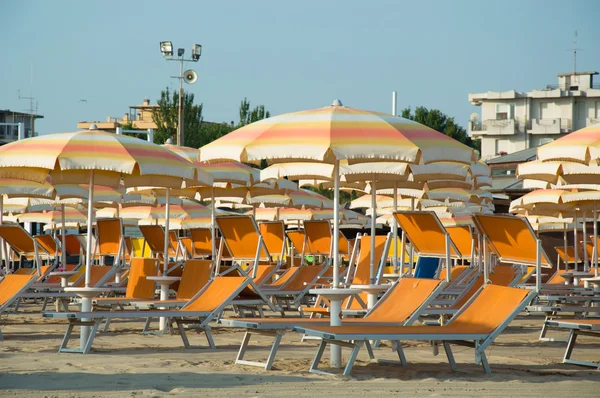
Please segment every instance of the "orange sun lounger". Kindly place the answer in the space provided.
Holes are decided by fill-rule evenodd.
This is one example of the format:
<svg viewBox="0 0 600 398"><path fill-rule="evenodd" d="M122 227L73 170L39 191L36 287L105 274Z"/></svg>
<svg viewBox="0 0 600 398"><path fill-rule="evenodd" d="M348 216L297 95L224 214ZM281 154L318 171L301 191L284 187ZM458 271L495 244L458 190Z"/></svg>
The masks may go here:
<svg viewBox="0 0 600 398"><path fill-rule="evenodd" d="M88 353L90 350L99 327L104 320L121 319L143 319L161 317L167 317L170 324L176 323L185 347L191 348L184 326L189 324L195 329L205 333L210 348L215 348L209 323L220 315L226 306L230 305L232 301L241 291L252 283L249 277L216 277L206 285L184 306L180 309L124 311L123 310L82 312L58 312L50 311L42 313L44 317L49 318L67 319L69 323L67 330L58 351L65 352ZM74 327L79 326L89 325L93 325L91 331L83 349L77 348L67 348Z"/></svg>
<svg viewBox="0 0 600 398"><path fill-rule="evenodd" d="M418 318L420 308L424 308L434 298L447 282L429 279L403 278L396 282L367 314L364 318L346 318L342 320L343 324L374 325L409 325ZM264 367L267 371L271 368L281 339L285 332L297 326L328 325L330 321L328 318L265 318L261 319L251 318L242 319L238 318L221 319L220 323L228 326L245 328L246 332L235 363L240 364ZM263 334L275 337L268 359L265 363L244 360L245 353L252 334Z"/></svg>
<svg viewBox="0 0 600 398"><path fill-rule="evenodd" d="M420 341L440 341L443 345L452 370L456 369L456 365L450 346L450 342L475 348L476 363L481 363L486 373L491 373L485 354L485 350L531 300L534 296L535 292L522 289L491 285L486 285L477 295L467 302L450 322L443 326L365 326L361 325L339 326L296 326L294 330L312 336L323 338L310 369L312 373L327 373L317 369L327 344L333 344L353 348L344 371L344 375L349 375L361 347L369 340L388 340L393 342L402 365L406 365L406 360L400 342L413 340Z"/></svg>
<svg viewBox="0 0 600 398"><path fill-rule="evenodd" d="M27 290L36 279L36 275L23 275L7 274L0 282L0 314L4 313L19 297L19 294ZM3 340L3 336L0 328L0 340Z"/></svg>

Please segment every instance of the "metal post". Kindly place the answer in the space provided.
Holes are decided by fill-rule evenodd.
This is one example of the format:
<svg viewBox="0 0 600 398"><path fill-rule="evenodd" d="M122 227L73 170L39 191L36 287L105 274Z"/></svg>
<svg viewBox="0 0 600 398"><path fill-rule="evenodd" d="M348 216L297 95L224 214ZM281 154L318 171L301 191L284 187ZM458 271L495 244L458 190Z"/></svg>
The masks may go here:
<svg viewBox="0 0 600 398"><path fill-rule="evenodd" d="M375 284L375 247L376 225L376 215L377 217L376 208L377 207L376 200L376 176L377 175L373 174L372 181L371 204L372 211L371 222L371 231L370 254L370 284Z"/></svg>
<svg viewBox="0 0 600 398"><path fill-rule="evenodd" d="M488 283L489 279L490 260L485 237L483 237L483 263L484 279L484 283Z"/></svg>
<svg viewBox="0 0 600 398"><path fill-rule="evenodd" d="M7 252L5 257L5 249L4 240L0 238L0 270L1 272L1 267L4 260L6 259L5 266L5 272L8 273L9 267L9 263L8 259L9 259L8 253ZM2 225L3 219L3 208L4 202L3 204L4 195L0 193L0 225ZM0 275L2 274L0 271Z"/></svg>
<svg viewBox="0 0 600 398"><path fill-rule="evenodd" d="M411 275L412 277L413 271L413 267L414 251L414 247L411 241L410 245L409 258L408 264L409 262L409 275ZM411 197L411 211L415 211L415 202L414 197Z"/></svg>
<svg viewBox="0 0 600 398"><path fill-rule="evenodd" d="M594 233L594 237L593 248L594 246L593 255L594 255L593 262L595 270L594 274L597 278L598 274L598 237L597 224L598 220L597 219L597 214L596 205L594 202L593 218L594 222L593 229Z"/></svg>
<svg viewBox="0 0 600 398"><path fill-rule="evenodd" d="M394 91L392 93L392 115L395 116L397 115L397 93L398 92Z"/></svg>
<svg viewBox="0 0 600 398"><path fill-rule="evenodd" d="M147 141L151 143L153 143L153 130L154 129L150 128L146 131L148 131L147 137Z"/></svg>
<svg viewBox="0 0 600 398"><path fill-rule="evenodd" d="M183 57L180 61L180 67L179 80L180 84L179 93L178 118L177 142L177 145L182 146L184 145L184 140L183 109L183 95L184 97L183 88Z"/></svg>
<svg viewBox="0 0 600 398"><path fill-rule="evenodd" d="M577 270L578 256L578 247L577 228L577 210L575 210L574 223L574 270Z"/></svg>
<svg viewBox="0 0 600 398"><path fill-rule="evenodd" d="M583 247L583 251L584 271L588 272L589 268L588 262L587 243L587 236L586 217L586 213L584 210L582 215L583 219L583 244L582 242Z"/></svg>
<svg viewBox="0 0 600 398"><path fill-rule="evenodd" d="M22 140L25 139L25 128L24 123L20 122L22 123L18 123L18 140Z"/></svg>
<svg viewBox="0 0 600 398"><path fill-rule="evenodd" d="M212 241L211 248L212 259L214 263L216 260L216 232L215 227L216 229L215 222L216 224L215 209L215 208L214 185L211 188L211 237Z"/></svg>
<svg viewBox="0 0 600 398"><path fill-rule="evenodd" d="M90 175L88 197L88 213L87 228L86 255L85 287L90 288L90 282L91 268L93 264L92 252L93 218L93 198L94 190L93 192L94 180L94 170L90 170ZM84 350L91 331L91 326L82 326L80 332L80 349ZM81 312L90 312L92 309L92 299L89 295L81 298ZM82 319L82 321L88 321L88 319Z"/></svg>
<svg viewBox="0 0 600 398"><path fill-rule="evenodd" d="M539 294L541 291L541 262L542 244L541 239L536 239L536 292Z"/></svg>
<svg viewBox="0 0 600 398"><path fill-rule="evenodd" d="M118 135L122 135L123 131L122 127L116 127L115 132Z"/></svg>
<svg viewBox="0 0 600 398"><path fill-rule="evenodd" d="M335 159L333 172L334 176L334 206L333 213L334 211L333 220L334 225L333 248L333 283L333 287L336 288L338 287L340 282L339 273L339 160Z"/></svg>
<svg viewBox="0 0 600 398"><path fill-rule="evenodd" d="M333 232L333 248L332 252L333 258L333 288L338 289L340 281L339 268L339 185L339 160L334 160L334 168L333 172L334 176L334 217L333 221L334 225ZM341 312L341 300L336 297L330 299L330 310L331 326L339 326L341 322L339 313ZM330 351L330 366L333 368L341 368L341 347L335 344L331 344Z"/></svg>
<svg viewBox="0 0 600 398"><path fill-rule="evenodd" d="M451 281L451 255L450 248L451 250L450 243L450 236L446 231L445 236L445 246L446 254L445 252L446 270L446 281L449 282Z"/></svg>
<svg viewBox="0 0 600 398"><path fill-rule="evenodd" d="M167 276L169 264L169 247L170 239L169 232L170 210L170 188L166 188L165 222L164 243L164 247L163 276ZM160 300L163 301L168 299L169 287L167 284L161 284L160 289ZM160 326L158 330L163 331L167 328L167 317L160 317L159 322Z"/></svg>
<svg viewBox="0 0 600 398"><path fill-rule="evenodd" d="M398 267L398 224L396 219L394 215L392 218L392 224L394 244L393 249L393 264L397 273ZM397 212L397 183L398 182L394 181L393 201L393 205L394 213Z"/></svg>
<svg viewBox="0 0 600 398"><path fill-rule="evenodd" d="M569 267L568 264L568 242L567 229L567 225L566 221L563 225L563 230L564 250L564 258L565 272L568 272Z"/></svg>
<svg viewBox="0 0 600 398"><path fill-rule="evenodd" d="M65 271L66 263L66 240L65 211L65 205L61 203L61 221L62 225L61 232L62 236L61 237L61 266ZM92 206L91 205L88 201L88 206Z"/></svg>

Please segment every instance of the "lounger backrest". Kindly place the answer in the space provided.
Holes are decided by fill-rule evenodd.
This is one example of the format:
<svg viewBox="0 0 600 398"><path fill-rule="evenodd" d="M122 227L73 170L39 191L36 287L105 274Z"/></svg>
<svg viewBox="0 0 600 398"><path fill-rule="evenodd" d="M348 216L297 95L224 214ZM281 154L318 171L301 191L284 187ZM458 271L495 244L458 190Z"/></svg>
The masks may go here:
<svg viewBox="0 0 600 398"><path fill-rule="evenodd" d="M171 247L169 247L169 252L174 255L176 253L178 246L179 242L177 234L175 231L169 231L169 238Z"/></svg>
<svg viewBox="0 0 600 398"><path fill-rule="evenodd" d="M500 286L507 286L515 279L516 271L512 266L500 265L495 267L493 272L489 275L489 279L492 284ZM471 298L484 284L484 274L482 273L477 278L466 293L451 307L455 309L459 308Z"/></svg>
<svg viewBox="0 0 600 398"><path fill-rule="evenodd" d="M293 267L288 268L280 277L271 284L270 283L269 287L279 287L284 285L290 280L295 277L295 275L299 272L301 268L307 267L309 266L291 266Z"/></svg>
<svg viewBox="0 0 600 398"><path fill-rule="evenodd" d="M470 256L472 252L473 244L472 236L473 238L471 227L467 225L461 226L454 226L445 228L449 235L452 241L456 246L461 254L464 256Z"/></svg>
<svg viewBox="0 0 600 398"><path fill-rule="evenodd" d="M373 309L364 319L370 322L404 322L425 302L442 282L441 280L413 278L401 278L388 294Z"/></svg>
<svg viewBox="0 0 600 398"><path fill-rule="evenodd" d="M146 225L142 226L139 226L140 231L144 237L145 241L153 252L157 252L162 253L164 250L164 231L162 226L154 225Z"/></svg>
<svg viewBox="0 0 600 398"><path fill-rule="evenodd" d="M313 283L324 270L322 266L301 266L295 274L282 288L283 291L301 291L307 288L310 288L311 283Z"/></svg>
<svg viewBox="0 0 600 398"><path fill-rule="evenodd" d="M29 254L35 252L34 242L32 236L28 232L18 225L0 225L0 238L4 239L13 249L20 254Z"/></svg>
<svg viewBox="0 0 600 398"><path fill-rule="evenodd" d="M451 268L451 276L450 280L455 282L457 278L470 267L466 266L456 266ZM438 279L445 279L447 270L445 267L441 269L439 274Z"/></svg>
<svg viewBox="0 0 600 398"><path fill-rule="evenodd" d="M567 254L565 257L565 253L564 246L556 246L555 249L560 258L563 262L564 263L573 263L575 258L574 255L574 247L572 246L567 246ZM581 261L581 257L579 257L578 260Z"/></svg>
<svg viewBox="0 0 600 398"><path fill-rule="evenodd" d="M122 242L122 224L120 219L98 219L96 233L97 231L98 249L97 254L102 256L107 255L112 256L116 256L119 252Z"/></svg>
<svg viewBox="0 0 600 398"><path fill-rule="evenodd" d="M27 275L7 274L0 282L0 307L9 302L17 294L31 282L37 275Z"/></svg>
<svg viewBox="0 0 600 398"><path fill-rule="evenodd" d="M339 234L339 253L342 254L350 254L352 245L350 241L346 238L344 234L340 231Z"/></svg>
<svg viewBox="0 0 600 398"><path fill-rule="evenodd" d="M97 286L99 282L103 280L106 276L112 270L113 266L92 266L90 270L90 286L93 287ZM73 286L76 287L85 287L85 277L80 278Z"/></svg>
<svg viewBox="0 0 600 398"><path fill-rule="evenodd" d="M57 284L61 282L61 278L59 276L55 275L53 275L46 279L46 283L55 283ZM73 271L80 265L76 264L69 264L65 266L64 267L64 271Z"/></svg>
<svg viewBox="0 0 600 398"><path fill-rule="evenodd" d="M265 282L266 278L273 274L273 272L277 266L278 265L264 264L260 264L256 266L257 270L256 277L253 278L253 282L257 285L261 284L261 283Z"/></svg>
<svg viewBox="0 0 600 398"><path fill-rule="evenodd" d="M65 238L65 245L67 254L74 256L79 255L81 249L81 245L79 241L75 235L66 235ZM61 238L61 243L62 241L62 236Z"/></svg>
<svg viewBox="0 0 600 398"><path fill-rule="evenodd" d="M43 235L41 235L35 236L35 239L40 247L41 247L52 256L57 256L59 253L59 249L56 242L52 236L47 234Z"/></svg>
<svg viewBox="0 0 600 398"><path fill-rule="evenodd" d="M492 215L479 215L472 216L479 230L487 237L490 247L502 262L518 264L532 265L536 265L537 245L537 238L527 219L523 217ZM551 262L541 246L541 265L544 267L551 267Z"/></svg>
<svg viewBox="0 0 600 398"><path fill-rule="evenodd" d="M190 229L191 238L193 243L194 255L198 256L205 255L212 255L212 237L211 230L207 228L198 228L196 229Z"/></svg>
<svg viewBox="0 0 600 398"><path fill-rule="evenodd" d="M398 222L400 227L406 234L408 238L415 248L419 255L426 257L446 258L446 245L445 230L434 212L410 212L395 212L394 216ZM450 239L450 253L452 257L464 257Z"/></svg>
<svg viewBox="0 0 600 398"><path fill-rule="evenodd" d="M193 300L180 310L180 312L213 312L225 303L231 300L248 284L248 277L231 277L217 277L210 281Z"/></svg>
<svg viewBox="0 0 600 398"><path fill-rule="evenodd" d="M158 260L149 258L134 257L131 261L126 291L126 297L143 298L153 299L154 295L155 287L155 282L147 279L146 276L156 276L157 272Z"/></svg>
<svg viewBox="0 0 600 398"><path fill-rule="evenodd" d="M332 249L331 244L332 235L329 221L318 220L320 221L304 221L304 227L306 236L309 250L305 250L305 254L323 255L328 256L330 255Z"/></svg>
<svg viewBox="0 0 600 398"><path fill-rule="evenodd" d="M263 222L259 224L259 231L270 254L274 257L280 257L283 252L284 254L285 244L285 229L284 225L282 221L275 221L273 222Z"/></svg>
<svg viewBox="0 0 600 398"><path fill-rule="evenodd" d="M216 222L229 253L236 259L253 260L256 256L260 236L254 220L249 216L229 216L225 217L217 217ZM261 248L260 259L268 259L269 255L265 250L264 244Z"/></svg>
<svg viewBox="0 0 600 398"><path fill-rule="evenodd" d="M528 295L529 291L525 289L513 288L491 284L485 286L478 295L465 310L456 316L446 327L454 332L480 334L487 334L491 333L505 321L518 307Z"/></svg>
<svg viewBox="0 0 600 398"><path fill-rule="evenodd" d="M45 266L40 266L39 273L39 275L36 281L37 282L42 282L43 280L47 275L53 267L52 265L47 265Z"/></svg>
<svg viewBox="0 0 600 398"><path fill-rule="evenodd" d="M177 293L176 298L180 300L190 300L201 288L207 284L210 278L212 269L212 260L187 260L184 265L182 277Z"/></svg>
<svg viewBox="0 0 600 398"><path fill-rule="evenodd" d="M298 230L294 230L296 231L287 231L286 233L288 237L292 243L297 254L302 254L304 249L306 236L304 232L305 231Z"/></svg>
<svg viewBox="0 0 600 398"><path fill-rule="evenodd" d="M355 270L351 283L354 284L370 284L370 270L371 236L365 235L360 238L360 251ZM374 277L376 276L381 259L384 253L385 245L388 236L375 236L375 262Z"/></svg>

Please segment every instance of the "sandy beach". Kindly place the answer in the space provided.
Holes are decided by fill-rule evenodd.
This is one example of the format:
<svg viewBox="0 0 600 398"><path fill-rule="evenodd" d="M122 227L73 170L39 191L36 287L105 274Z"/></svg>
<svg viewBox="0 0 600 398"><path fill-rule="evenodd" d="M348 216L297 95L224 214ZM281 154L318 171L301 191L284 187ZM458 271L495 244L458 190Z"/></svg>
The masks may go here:
<svg viewBox="0 0 600 398"><path fill-rule="evenodd" d="M312 375L307 371L316 350L316 342L300 342L300 335L288 333L284 338L273 370L267 371L254 367L238 366L233 364L244 332L236 329L213 329L217 350L183 348L179 335L141 335L142 322L113 322L110 331L98 334L91 354L58 354L57 349L66 328L66 322L40 318L38 305L23 305L18 313L3 318L4 342L0 343L0 395L27 397L66 397L203 396L356 396L460 396L495 397L563 396L586 397L596 396L600 384L600 373L593 369L561 364L565 342L539 342L537 338L542 320L537 316L519 316L487 352L493 375L487 375L473 363L473 351L469 348L455 346L454 351L460 372L451 372L443 352L434 357L429 346L419 343L404 344L409 366L369 362L366 352L361 352L352 377ZM590 360L599 360L600 342L583 337L575 357ZM252 340L248 359L263 360L267 357L270 339L262 336ZM386 344L375 351L376 358L394 359L394 354ZM205 344L204 336L190 332L191 344ZM557 331L550 334L556 338L566 333Z"/></svg>

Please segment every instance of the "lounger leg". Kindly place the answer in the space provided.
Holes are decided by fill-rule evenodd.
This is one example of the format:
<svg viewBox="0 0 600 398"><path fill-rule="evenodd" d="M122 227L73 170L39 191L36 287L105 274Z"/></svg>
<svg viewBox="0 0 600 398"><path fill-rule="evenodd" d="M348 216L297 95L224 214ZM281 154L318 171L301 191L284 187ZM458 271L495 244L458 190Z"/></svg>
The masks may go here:
<svg viewBox="0 0 600 398"><path fill-rule="evenodd" d="M211 350L216 348L212 335L210 326L206 326L204 329L204 332L206 336L208 344Z"/></svg>
<svg viewBox="0 0 600 398"><path fill-rule="evenodd" d="M320 344L317 352L309 370L312 373L323 374L327 374L329 373L325 372L318 370L318 366L321 360L323 354L327 345L327 341L323 339Z"/></svg>
<svg viewBox="0 0 600 398"><path fill-rule="evenodd" d="M369 341L365 341L365 345L370 359L372 360L375 359L375 358L371 344Z"/></svg>
<svg viewBox="0 0 600 398"><path fill-rule="evenodd" d="M109 328L110 324L110 320L108 319L106 319L105 324L102 330L102 332L107 332Z"/></svg>
<svg viewBox="0 0 600 398"><path fill-rule="evenodd" d="M99 319L95 321L94 326L93 326L87 341L84 347L83 354L87 354L90 350L94 339L97 332L102 321Z"/></svg>
<svg viewBox="0 0 600 398"><path fill-rule="evenodd" d="M396 351L399 358L399 360L402 366L406 366L407 364L406 358L403 349L399 340L395 340L392 342L393 350Z"/></svg>
<svg viewBox="0 0 600 398"><path fill-rule="evenodd" d="M443 344L445 352L451 368L453 371L457 368L455 360L449 343L445 341L444 340Z"/></svg>
<svg viewBox="0 0 600 398"><path fill-rule="evenodd" d="M58 353L63 352L63 350L67 348L67 345L74 327L74 324L70 321L62 341L59 347Z"/></svg>
<svg viewBox="0 0 600 398"><path fill-rule="evenodd" d="M563 360L563 364L569 361L571 357L573 349L575 345L577 337L577 331L575 330L571 330L568 339L568 341L565 353Z"/></svg>
<svg viewBox="0 0 600 398"><path fill-rule="evenodd" d="M265 365L265 370L270 370L274 361L276 354L277 351L282 338L283 334L279 332L277 332L272 346L270 351L269 356Z"/></svg>
<svg viewBox="0 0 600 398"><path fill-rule="evenodd" d="M343 374L345 376L349 376L357 356L364 342L365 343L367 344L367 350L371 352L370 356L372 354L372 350L370 349L370 345L368 341L357 341L359 342L355 342L355 346L352 350L346 366L345 366Z"/></svg>
<svg viewBox="0 0 600 398"><path fill-rule="evenodd" d="M244 360L244 355L250 340L251 334L249 331L246 331L243 338L235 363L237 364Z"/></svg>
<svg viewBox="0 0 600 398"><path fill-rule="evenodd" d="M190 348L190 346L188 338L184 327L180 320L176 320L179 332L183 342L185 348Z"/></svg>
<svg viewBox="0 0 600 398"><path fill-rule="evenodd" d="M3 335L1 329L0 330L0 341L4 341Z"/></svg>
<svg viewBox="0 0 600 398"><path fill-rule="evenodd" d="M150 326L152 319L151 317L147 317L145 322L144 325L142 332L142 334L148 334L150 331Z"/></svg>
<svg viewBox="0 0 600 398"><path fill-rule="evenodd" d="M481 363L486 374L491 374L491 369L487 360L487 358L484 351L480 352L480 357Z"/></svg>
<svg viewBox="0 0 600 398"><path fill-rule="evenodd" d="M432 352L433 356L435 356L439 355L439 348L438 343L437 341L433 341L431 342L432 346Z"/></svg>

